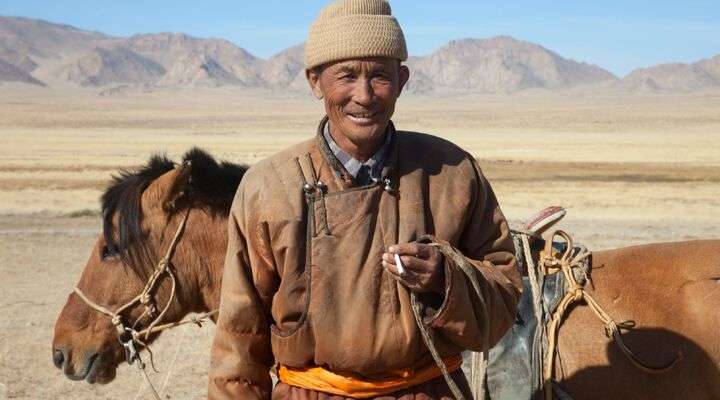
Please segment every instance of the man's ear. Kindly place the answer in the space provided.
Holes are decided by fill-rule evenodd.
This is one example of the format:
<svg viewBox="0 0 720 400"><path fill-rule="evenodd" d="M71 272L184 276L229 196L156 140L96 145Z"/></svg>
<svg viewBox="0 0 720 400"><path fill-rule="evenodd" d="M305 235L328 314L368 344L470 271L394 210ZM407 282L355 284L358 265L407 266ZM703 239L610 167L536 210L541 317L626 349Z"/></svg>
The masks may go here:
<svg viewBox="0 0 720 400"><path fill-rule="evenodd" d="M306 77L310 86L311 90L317 99L322 100L324 96L320 86L320 74L322 73L315 68L313 69L306 69Z"/></svg>
<svg viewBox="0 0 720 400"><path fill-rule="evenodd" d="M405 85L408 81L410 77L410 72L409 68L405 65L400 65L399 74L399 87L398 96L400 96Z"/></svg>

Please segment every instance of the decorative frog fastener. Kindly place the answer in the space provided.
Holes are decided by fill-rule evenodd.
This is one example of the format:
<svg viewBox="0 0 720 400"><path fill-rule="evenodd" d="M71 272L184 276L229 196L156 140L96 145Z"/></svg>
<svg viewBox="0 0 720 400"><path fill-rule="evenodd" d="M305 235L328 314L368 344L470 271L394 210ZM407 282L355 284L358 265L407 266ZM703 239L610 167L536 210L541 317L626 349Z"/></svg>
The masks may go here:
<svg viewBox="0 0 720 400"><path fill-rule="evenodd" d="M394 191L395 190L392 184L392 183L391 179L384 179L383 184L384 182L384 190L392 194Z"/></svg>
<svg viewBox="0 0 720 400"><path fill-rule="evenodd" d="M309 183L305 183L303 186L303 190L305 194L309 195L315 192L315 187L313 184Z"/></svg>

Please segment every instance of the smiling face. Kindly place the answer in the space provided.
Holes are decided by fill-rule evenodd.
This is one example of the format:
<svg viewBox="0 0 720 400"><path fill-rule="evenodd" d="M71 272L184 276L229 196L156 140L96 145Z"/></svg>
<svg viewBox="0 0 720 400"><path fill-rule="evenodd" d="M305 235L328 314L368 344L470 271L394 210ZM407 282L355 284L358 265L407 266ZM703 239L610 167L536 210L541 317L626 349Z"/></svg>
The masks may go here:
<svg viewBox="0 0 720 400"><path fill-rule="evenodd" d="M387 126L394 111L396 101L409 77L409 70L396 59L374 57L348 60L328 64L319 69L307 70L307 78L316 97L323 100L330 123L331 134L341 148L361 160L369 158L380 144Z"/></svg>

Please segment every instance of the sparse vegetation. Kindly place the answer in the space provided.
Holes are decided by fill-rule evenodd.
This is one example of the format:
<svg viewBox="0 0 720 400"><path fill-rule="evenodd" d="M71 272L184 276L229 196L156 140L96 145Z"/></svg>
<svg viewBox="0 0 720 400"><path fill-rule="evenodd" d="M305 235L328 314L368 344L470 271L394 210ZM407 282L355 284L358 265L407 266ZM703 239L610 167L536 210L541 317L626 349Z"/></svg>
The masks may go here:
<svg viewBox="0 0 720 400"><path fill-rule="evenodd" d="M144 384L132 367L120 368L118 379L108 386L93 386L68 380L52 366L50 347L54 319L76 281L101 229L98 198L108 178L120 168L142 164L153 152L165 152L174 159L193 145L204 147L220 159L250 163L313 135L323 109L312 97L240 90L183 90L103 97L73 88L62 92L6 86L0 100L0 226L0 309L5 317L0 326L0 381L8 398L98 399L119 398L135 392ZM592 250L648 242L720 236L720 215L718 211L720 155L720 96L571 97L537 94L517 97L401 97L395 120L398 127L437 134L456 142L476 156L494 188L509 219L515 223L548 204L561 204L570 210L562 226ZM151 377L161 385L170 373L166 394L173 398L204 398L209 349L214 329L211 324L200 330L190 326L169 332L154 347L159 374Z"/></svg>

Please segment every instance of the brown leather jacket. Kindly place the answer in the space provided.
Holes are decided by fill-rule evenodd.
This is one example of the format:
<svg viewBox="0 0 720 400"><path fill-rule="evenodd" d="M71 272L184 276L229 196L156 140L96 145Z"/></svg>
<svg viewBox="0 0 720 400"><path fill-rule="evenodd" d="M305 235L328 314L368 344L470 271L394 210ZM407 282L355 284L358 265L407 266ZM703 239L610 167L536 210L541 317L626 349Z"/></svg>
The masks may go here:
<svg viewBox="0 0 720 400"><path fill-rule="evenodd" d="M272 391L269 370L275 362L289 366L321 365L331 370L370 375L432 362L414 320L408 290L390 277L381 266L381 255L390 244L412 242L425 233L453 245L477 266L490 314L482 316L467 278L445 262L445 296L424 296L426 323L436 329L435 342L442 356L454 355L465 349L482 350L482 318L489 318L491 344L495 344L512 324L521 287L508 226L495 196L471 155L449 142L426 134L393 131L391 151L382 176L390 180L357 188L327 146L321 134L254 165L244 177L236 195L229 220L229 241L221 294L221 304L212 356L209 384L209 399L269 399ZM312 191L312 184L319 181L318 189ZM310 183L306 194L304 182Z"/></svg>

